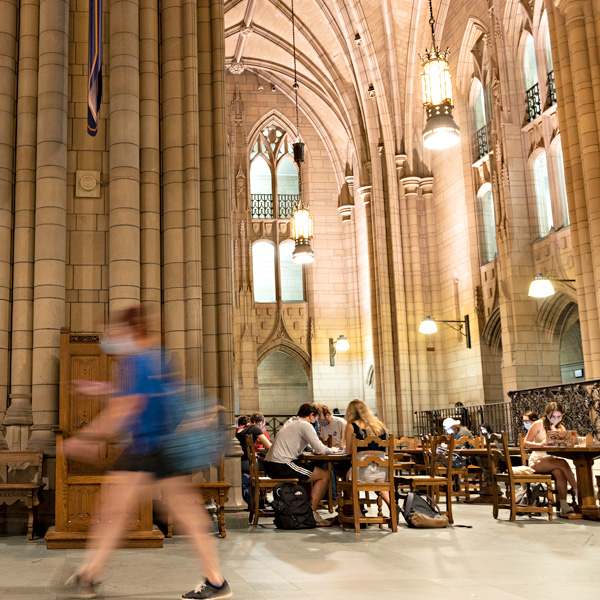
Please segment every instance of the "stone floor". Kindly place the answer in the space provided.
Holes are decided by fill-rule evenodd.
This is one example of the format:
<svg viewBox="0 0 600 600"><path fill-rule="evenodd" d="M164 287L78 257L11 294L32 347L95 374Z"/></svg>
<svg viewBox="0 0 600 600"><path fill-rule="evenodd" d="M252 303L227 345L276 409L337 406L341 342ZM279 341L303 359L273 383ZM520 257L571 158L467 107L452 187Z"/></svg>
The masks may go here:
<svg viewBox="0 0 600 600"><path fill-rule="evenodd" d="M233 588L235 598L250 600L394 600L402 598L445 600L483 598L487 600L552 599L586 600L598 598L600 551L600 523L519 517L516 523L509 523L507 511L501 511L502 520L496 521L491 517L491 506L455 505L455 520L457 524L472 525L472 529L409 530L403 523L396 534L373 527L358 533L336 527L296 532L278 531L265 518L257 528L229 531L227 538L218 542L224 573ZM175 599L195 585L201 575L184 537L173 537L159 550L119 550L105 573L102 591L104 597L134 600L156 600ZM79 563L81 550L46 550L43 540L28 541L23 537L0 537L0 599L5 600L56 600L58 583Z"/></svg>

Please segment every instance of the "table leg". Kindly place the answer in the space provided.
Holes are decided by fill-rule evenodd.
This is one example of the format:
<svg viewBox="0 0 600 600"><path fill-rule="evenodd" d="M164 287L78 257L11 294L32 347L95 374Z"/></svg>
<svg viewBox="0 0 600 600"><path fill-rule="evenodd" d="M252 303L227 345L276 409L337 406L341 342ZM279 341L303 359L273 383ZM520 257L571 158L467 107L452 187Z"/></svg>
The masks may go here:
<svg viewBox="0 0 600 600"><path fill-rule="evenodd" d="M582 514L584 518L592 520L600 520L600 512L596 503L596 499L594 495L593 474L592 470L594 458L586 456L579 456L573 459L576 469L576 473L578 489L578 509Z"/></svg>

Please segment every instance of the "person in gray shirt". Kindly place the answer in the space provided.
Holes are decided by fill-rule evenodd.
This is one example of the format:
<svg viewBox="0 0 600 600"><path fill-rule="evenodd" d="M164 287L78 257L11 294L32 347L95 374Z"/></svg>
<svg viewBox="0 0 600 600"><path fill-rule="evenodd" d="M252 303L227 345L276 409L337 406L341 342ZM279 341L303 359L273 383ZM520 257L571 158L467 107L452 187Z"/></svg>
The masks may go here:
<svg viewBox="0 0 600 600"><path fill-rule="evenodd" d="M314 425L319 413L314 403L305 403L299 407L297 415L288 420L275 438L265 458L265 471L268 476L274 479L289 478L296 478L301 483L313 483L311 494L311 505L317 526L328 526L332 523L324 519L316 512L319 503L328 488L330 477L329 471L309 464L302 463L298 460L304 451L309 449L318 454L331 454L339 452L339 448L329 448L322 443L317 436Z"/></svg>

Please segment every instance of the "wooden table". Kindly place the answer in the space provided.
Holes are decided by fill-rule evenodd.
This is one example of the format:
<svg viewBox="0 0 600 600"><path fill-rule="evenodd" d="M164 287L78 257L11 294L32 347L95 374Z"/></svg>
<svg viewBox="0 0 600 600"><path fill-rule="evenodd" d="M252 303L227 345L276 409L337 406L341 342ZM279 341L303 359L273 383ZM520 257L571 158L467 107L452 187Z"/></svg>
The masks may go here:
<svg viewBox="0 0 600 600"><path fill-rule="evenodd" d="M578 512L581 512L584 518L592 520L600 520L600 511L594 495L593 468L593 464L596 458L600 457L600 446L592 447L563 447L545 446L540 450L554 456L572 460L575 464L578 489Z"/></svg>

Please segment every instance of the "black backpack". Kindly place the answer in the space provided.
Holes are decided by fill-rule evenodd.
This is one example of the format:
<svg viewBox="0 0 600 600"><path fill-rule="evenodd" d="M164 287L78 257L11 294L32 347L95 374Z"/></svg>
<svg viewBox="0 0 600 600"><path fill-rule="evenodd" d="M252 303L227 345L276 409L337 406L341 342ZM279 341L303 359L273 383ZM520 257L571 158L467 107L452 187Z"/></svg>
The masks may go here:
<svg viewBox="0 0 600 600"><path fill-rule="evenodd" d="M305 490L302 486L289 482L283 482L276 485L273 491L273 497L272 506L275 512L274 524L278 528L286 530L304 529L315 528L316 526L311 506L307 498Z"/></svg>
<svg viewBox="0 0 600 600"><path fill-rule="evenodd" d="M409 527L416 528L438 528L448 526L448 517L442 514L436 502L426 494L422 492L409 492L406 496L401 511L405 520Z"/></svg>

